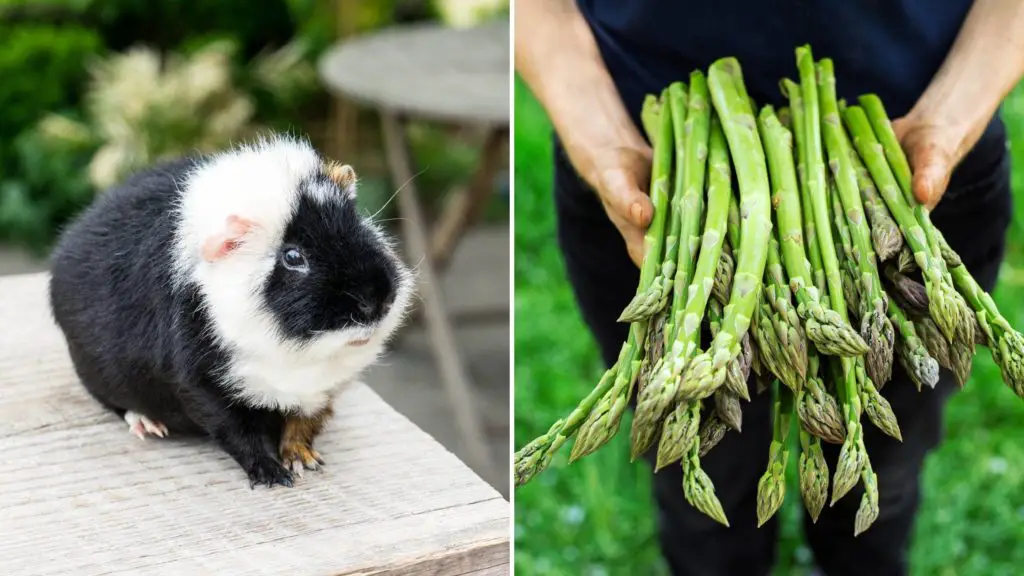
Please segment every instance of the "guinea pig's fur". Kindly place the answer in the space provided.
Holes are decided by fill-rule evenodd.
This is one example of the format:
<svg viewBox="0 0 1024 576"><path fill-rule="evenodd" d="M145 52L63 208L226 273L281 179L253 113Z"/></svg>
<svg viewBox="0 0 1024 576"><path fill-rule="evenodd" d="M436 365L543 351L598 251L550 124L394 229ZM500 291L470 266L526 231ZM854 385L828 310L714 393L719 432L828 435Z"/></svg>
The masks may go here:
<svg viewBox="0 0 1024 576"><path fill-rule="evenodd" d="M252 482L290 484L291 477L274 455L285 415L312 415L326 408L340 389L376 360L403 317L411 300L413 277L381 230L356 211L356 174L347 166L325 162L306 141L277 136L215 155L197 156L159 164L104 192L64 232L52 256L51 305L56 322L64 332L73 364L84 385L98 400L124 417L126 412L143 416L173 432L203 432L215 438L246 470Z"/></svg>

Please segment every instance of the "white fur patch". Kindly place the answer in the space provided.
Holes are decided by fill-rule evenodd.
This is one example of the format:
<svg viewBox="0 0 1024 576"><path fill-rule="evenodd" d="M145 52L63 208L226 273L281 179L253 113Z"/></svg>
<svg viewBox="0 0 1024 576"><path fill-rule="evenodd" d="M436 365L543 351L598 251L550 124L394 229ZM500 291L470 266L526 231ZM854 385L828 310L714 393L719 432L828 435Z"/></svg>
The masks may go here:
<svg viewBox="0 0 1024 576"><path fill-rule="evenodd" d="M281 340L275 319L262 307L261 286L274 267L284 231L300 199L300 183L320 170L324 161L308 143L284 137L277 137L211 157L191 174L183 188L179 207L181 218L176 242L175 281L178 285L191 281L198 283L205 298L215 337L231 351L232 362L225 379L237 397L250 405L275 409L298 409L309 415L321 409L336 392L377 359L388 339L401 322L410 303L414 277L396 257L400 272L398 291L392 310L375 330L349 329L323 334L302 346ZM200 256L206 239L223 231L229 214L253 221L257 226L229 256L209 263ZM339 201L352 201L330 186L315 186L311 192L318 201L329 202L333 191ZM382 245L391 250L390 244L381 231L377 230ZM369 338L365 345L352 344Z"/></svg>

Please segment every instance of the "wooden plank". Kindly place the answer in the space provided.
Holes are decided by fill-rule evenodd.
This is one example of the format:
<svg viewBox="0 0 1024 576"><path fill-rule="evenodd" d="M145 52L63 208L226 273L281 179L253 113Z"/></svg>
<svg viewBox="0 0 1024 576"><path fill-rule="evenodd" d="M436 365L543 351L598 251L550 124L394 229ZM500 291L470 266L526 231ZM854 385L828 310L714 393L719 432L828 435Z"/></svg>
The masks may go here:
<svg viewBox="0 0 1024 576"><path fill-rule="evenodd" d="M254 574L337 575L362 574L509 574L509 503L440 445L392 409L366 386L356 385L339 401L337 415L317 444L328 464L321 473L307 473L293 488L251 489L238 465L208 441L193 439L139 440L128 434L127 425L93 401L76 380L60 333L49 315L44 274L0 278L0 574L32 575L169 574Z"/></svg>

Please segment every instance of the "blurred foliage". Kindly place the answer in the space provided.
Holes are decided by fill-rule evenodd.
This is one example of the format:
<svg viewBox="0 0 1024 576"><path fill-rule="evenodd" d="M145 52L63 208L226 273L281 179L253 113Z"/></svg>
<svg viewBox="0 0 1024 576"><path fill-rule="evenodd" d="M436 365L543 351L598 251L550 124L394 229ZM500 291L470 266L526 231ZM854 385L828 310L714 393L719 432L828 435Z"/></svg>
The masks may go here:
<svg viewBox="0 0 1024 576"><path fill-rule="evenodd" d="M10 27L0 24L0 112L0 178L12 170L13 140L23 130L40 118L46 111L63 109L75 106L87 75L85 64L102 51L103 45L101 38L94 31L75 27L59 28L39 25Z"/></svg>
<svg viewBox="0 0 1024 576"><path fill-rule="evenodd" d="M196 149L212 151L258 126L291 131L324 113L326 99L316 77L313 61L330 40L330 28L315 43L296 36L292 6L284 0L58 0L54 1L0 0L0 165L0 240L21 244L40 253L48 247L60 225L89 202L96 190L153 159ZM315 13L299 13L297 17L315 19Z"/></svg>
<svg viewBox="0 0 1024 576"><path fill-rule="evenodd" d="M325 126L330 98L317 79L315 61L334 42L340 28L359 34L394 24L444 18L456 24L468 16L452 9L453 5L475 19L495 12L479 12L472 5L501 5L493 0L363 0L354 5L354 22L340 23L339 0L0 0L0 163L0 242L17 243L41 254L47 250L60 226L90 201L96 191L154 160L192 150L213 150L261 129L310 135L316 144ZM470 172L476 159L474 148L443 128L426 126L416 129L412 147L424 170L416 180L428 203ZM365 195L387 200L397 185L363 170ZM362 111L372 117L359 127L372 133L376 120L369 109Z"/></svg>
<svg viewBox="0 0 1024 576"><path fill-rule="evenodd" d="M51 120L46 129L23 132L13 143L13 156L19 168L18 178L0 181L0 240L17 240L37 249L49 243L53 232L91 200L94 190L84 166L88 164L99 143L87 132L76 131L72 125L59 126Z"/></svg>
<svg viewBox="0 0 1024 576"><path fill-rule="evenodd" d="M278 47L288 42L295 34L296 27L287 0L0 0L0 22L22 26L29 24L65 25L72 23L95 30L110 49L120 51L141 43L162 50L175 49L195 37L229 36L241 44L243 56L250 58L267 46Z"/></svg>

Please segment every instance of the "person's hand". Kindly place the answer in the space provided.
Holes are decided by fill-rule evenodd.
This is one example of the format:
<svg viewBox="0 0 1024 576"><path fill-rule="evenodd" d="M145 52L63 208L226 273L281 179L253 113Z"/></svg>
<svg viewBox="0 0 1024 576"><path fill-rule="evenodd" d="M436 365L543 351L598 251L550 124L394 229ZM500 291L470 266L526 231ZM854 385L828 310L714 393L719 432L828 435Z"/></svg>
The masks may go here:
<svg viewBox="0 0 1024 576"><path fill-rule="evenodd" d="M573 0L520 0L515 9L515 68L545 109L572 165L580 176L598 195L608 216L624 239L630 258L638 267L642 264L644 252L644 233L652 217L653 207L647 193L652 157L652 150L627 112L620 95L604 63L590 27Z"/></svg>
<svg viewBox="0 0 1024 576"><path fill-rule="evenodd" d="M624 239L631 260L639 267L644 257L644 233L652 218L653 206L647 192L649 183L652 152L650 148L619 147L601 149L585 152L586 159L580 163L590 166L583 173L584 180L596 191L608 216Z"/></svg>
<svg viewBox="0 0 1024 576"><path fill-rule="evenodd" d="M907 115L892 124L906 154L913 174L912 187L915 197L930 209L938 204L946 190L952 171L975 145L998 108L999 104L1024 75L1024 45L1019 40L1024 21L1024 3L998 0L974 0L951 50L924 92Z"/></svg>
<svg viewBox="0 0 1024 576"><path fill-rule="evenodd" d="M907 115L893 122L893 128L905 152L912 171L912 190L917 200L932 209L938 204L946 190L953 170L977 141L981 134L981 130L968 131L959 125L913 111Z"/></svg>

